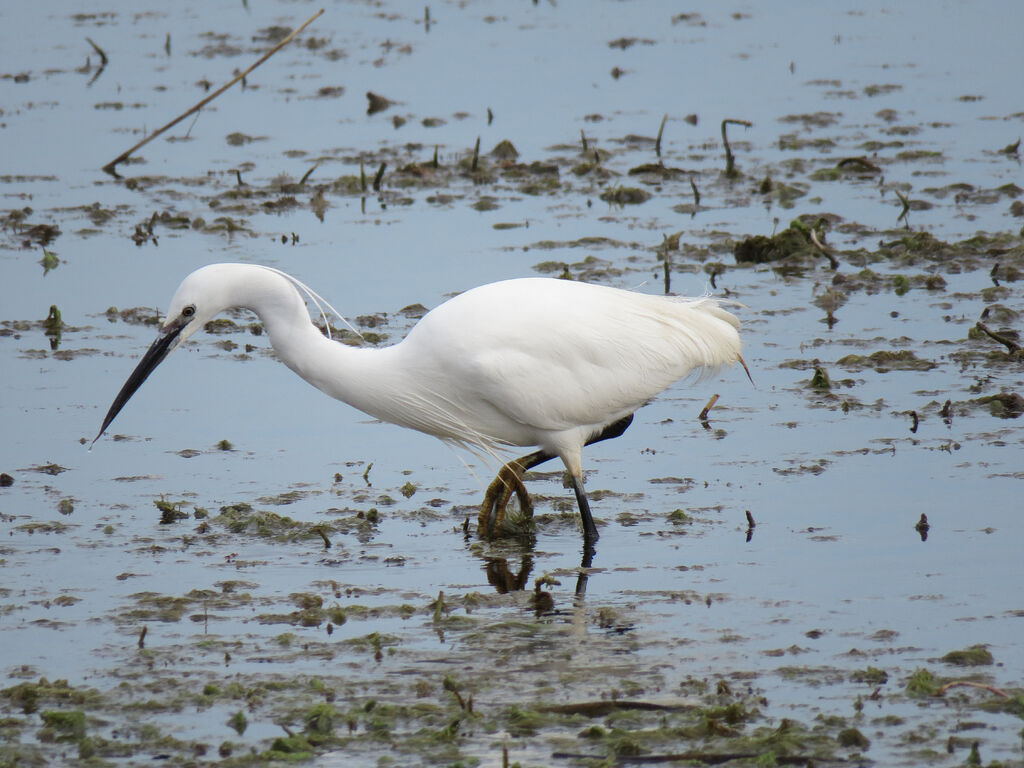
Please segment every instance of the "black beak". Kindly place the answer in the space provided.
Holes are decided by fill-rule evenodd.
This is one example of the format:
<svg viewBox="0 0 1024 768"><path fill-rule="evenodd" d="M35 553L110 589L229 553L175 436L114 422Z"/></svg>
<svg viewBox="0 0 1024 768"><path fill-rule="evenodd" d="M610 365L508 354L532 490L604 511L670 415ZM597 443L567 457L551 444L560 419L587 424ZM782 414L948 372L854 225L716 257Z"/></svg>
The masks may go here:
<svg viewBox="0 0 1024 768"><path fill-rule="evenodd" d="M160 335L149 348L119 392L106 415L99 432L92 442L95 443L102 435L124 406L152 372L167 355L173 343L185 326L186 322L178 322L162 331Z"/></svg>

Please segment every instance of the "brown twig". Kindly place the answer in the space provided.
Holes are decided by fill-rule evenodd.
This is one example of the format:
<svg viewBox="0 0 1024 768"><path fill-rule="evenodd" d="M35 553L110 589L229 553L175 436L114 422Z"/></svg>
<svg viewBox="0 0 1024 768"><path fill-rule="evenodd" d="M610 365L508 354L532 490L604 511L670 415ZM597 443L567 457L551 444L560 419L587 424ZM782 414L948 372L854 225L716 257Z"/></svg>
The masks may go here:
<svg viewBox="0 0 1024 768"><path fill-rule="evenodd" d="M1008 353L1012 355L1020 355L1022 347L1017 342L1004 335L993 331L987 327L988 326L980 321L976 323L976 327L981 331L994 340L1007 347Z"/></svg>
<svg viewBox="0 0 1024 768"><path fill-rule="evenodd" d="M87 87L90 86L98 79L105 69L108 63L108 58L105 52L92 40L86 36L87 41L98 54L102 62L88 82Z"/></svg>
<svg viewBox="0 0 1024 768"><path fill-rule="evenodd" d="M109 60L106 54L93 40L86 36L87 43L88 42L101 58L101 69L107 66Z"/></svg>
<svg viewBox="0 0 1024 768"><path fill-rule="evenodd" d="M321 9L264 54L254 63L245 70L239 73L227 83L183 113L142 140L110 162L102 167L103 171L117 178L116 166L126 160L136 151L155 138L171 128L189 115L199 110L233 85L244 78L279 50L290 42L311 23L325 12Z"/></svg>
<svg viewBox="0 0 1024 768"><path fill-rule="evenodd" d="M94 43L90 38L86 38L85 40L99 56L99 69L106 67L106 63L110 60L99 46Z"/></svg>
<svg viewBox="0 0 1024 768"><path fill-rule="evenodd" d="M941 695L951 688L959 686L973 687L988 691L1003 698L1010 698L1010 695L999 689L988 685L966 681L953 681L937 688L934 693L936 696Z"/></svg>
<svg viewBox="0 0 1024 768"><path fill-rule="evenodd" d="M726 164L725 175L729 178L736 176L735 164L734 157L728 142L726 129L728 124L735 124L750 128L753 124L749 121L732 119L723 119L721 125L721 133L726 154Z"/></svg>
<svg viewBox="0 0 1024 768"><path fill-rule="evenodd" d="M655 143L655 149L657 157L661 158L661 145L662 137L664 129L667 119L667 114L665 114L662 119L660 124Z"/></svg>
<svg viewBox="0 0 1024 768"><path fill-rule="evenodd" d="M864 157L846 157L837 162L836 167L841 168L848 166L855 166L864 171L869 171L873 173L881 173L882 169L869 161Z"/></svg>
<svg viewBox="0 0 1024 768"><path fill-rule="evenodd" d="M699 415L698 419L702 422L707 421L709 412L714 406L719 398L719 394L713 394Z"/></svg>
<svg viewBox="0 0 1024 768"><path fill-rule="evenodd" d="M824 256L828 259L833 270L837 270L839 266L839 262L826 246L821 243L817 236L816 230L813 228L810 229L810 238L812 242L820 252Z"/></svg>
<svg viewBox="0 0 1024 768"><path fill-rule="evenodd" d="M299 183L300 186L304 185L312 174L318 167L320 163L315 163L312 167L308 169L302 177Z"/></svg>
<svg viewBox="0 0 1024 768"><path fill-rule="evenodd" d="M909 229L909 219L906 218L911 208L910 200L898 190L893 190L901 203L901 211L897 219L897 221L906 219L905 223Z"/></svg>

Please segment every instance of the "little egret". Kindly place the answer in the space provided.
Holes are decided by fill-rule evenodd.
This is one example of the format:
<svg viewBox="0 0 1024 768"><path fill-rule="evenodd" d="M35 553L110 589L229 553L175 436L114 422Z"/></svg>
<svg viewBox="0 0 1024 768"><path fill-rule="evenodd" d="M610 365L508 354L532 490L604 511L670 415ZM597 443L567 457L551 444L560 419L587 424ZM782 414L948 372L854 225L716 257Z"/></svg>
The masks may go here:
<svg viewBox="0 0 1024 768"><path fill-rule="evenodd" d="M566 280L543 278L514 279L485 285L457 295L425 315L400 343L384 348L355 348L332 340L313 324L304 301L308 296L322 312L327 303L298 280L278 270L251 264L212 264L187 275L175 293L158 336L121 389L105 417L97 440L158 364L219 313L230 308L248 308L260 317L276 355L292 370L318 389L380 420L427 433L453 445L502 461L501 451L511 446L537 446L538 451L504 464L486 492L480 515L480 533L490 533L514 490L525 507L529 503L522 481L523 471L558 456L569 472L580 512L585 544L591 548L598 535L583 485L581 447L622 434L638 408L692 370L713 371L741 360L738 320L711 297L692 299L656 296Z"/></svg>

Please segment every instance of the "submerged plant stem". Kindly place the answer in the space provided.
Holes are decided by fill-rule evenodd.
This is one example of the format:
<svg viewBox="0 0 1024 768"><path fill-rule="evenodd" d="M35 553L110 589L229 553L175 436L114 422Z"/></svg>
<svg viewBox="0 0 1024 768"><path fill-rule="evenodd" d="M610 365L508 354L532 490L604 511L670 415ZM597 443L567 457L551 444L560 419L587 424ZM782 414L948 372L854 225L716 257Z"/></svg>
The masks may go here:
<svg viewBox="0 0 1024 768"><path fill-rule="evenodd" d="M241 80L287 44L305 28L325 12L321 9L264 54L254 63L211 94L148 136L102 167L102 171L117 177L116 166L126 160L137 150L178 123L189 115L197 111Z"/></svg>

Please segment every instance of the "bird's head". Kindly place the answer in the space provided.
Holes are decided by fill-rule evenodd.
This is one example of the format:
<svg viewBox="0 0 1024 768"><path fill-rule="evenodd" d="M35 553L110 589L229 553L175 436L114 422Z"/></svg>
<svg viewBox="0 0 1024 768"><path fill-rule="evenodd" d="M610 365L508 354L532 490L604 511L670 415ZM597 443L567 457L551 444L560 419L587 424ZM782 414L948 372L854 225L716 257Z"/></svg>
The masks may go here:
<svg viewBox="0 0 1024 768"><path fill-rule="evenodd" d="M149 348L123 386L113 402L93 443L101 436L120 411L158 365L172 352L179 347L193 334L222 311L233 304L227 299L226 290L229 284L220 268L228 265L211 265L195 271L185 278L172 297L167 314L156 339Z"/></svg>

